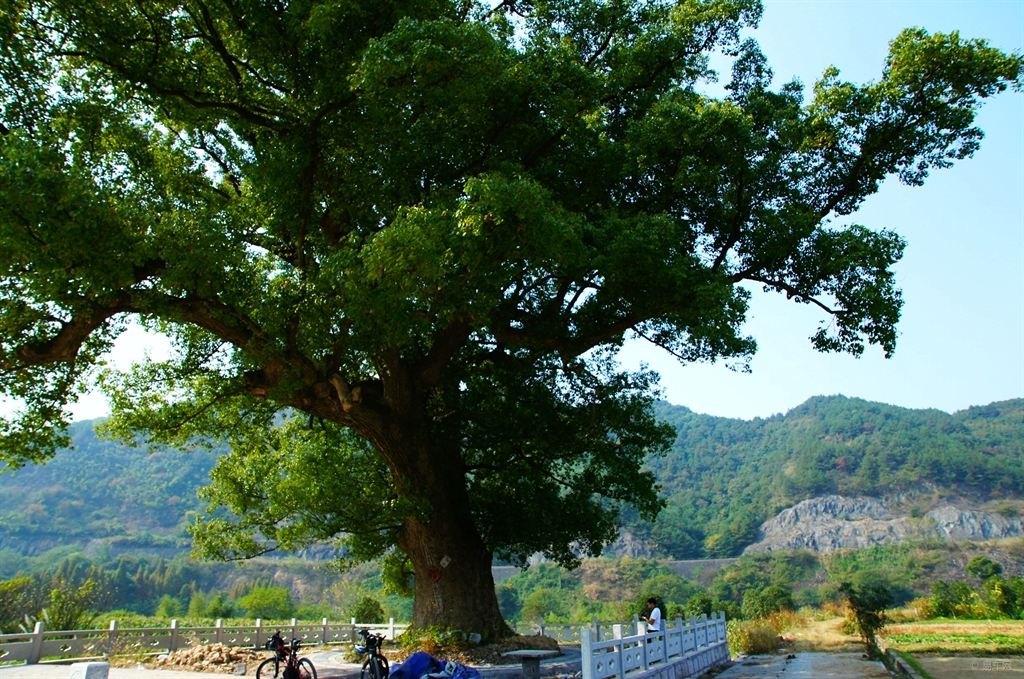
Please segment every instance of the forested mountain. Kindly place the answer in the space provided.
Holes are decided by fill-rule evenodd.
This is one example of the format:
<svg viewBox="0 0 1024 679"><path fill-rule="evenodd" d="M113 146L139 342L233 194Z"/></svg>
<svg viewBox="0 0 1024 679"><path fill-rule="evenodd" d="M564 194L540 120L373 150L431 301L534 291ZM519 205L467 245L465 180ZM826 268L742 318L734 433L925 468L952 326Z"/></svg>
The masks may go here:
<svg viewBox="0 0 1024 679"><path fill-rule="evenodd" d="M629 532L655 548L657 556L680 559L736 555L754 539L760 524L784 508L811 497L834 493L852 496L894 496L911 513L924 509L937 497L958 498L1006 512L1018 512L1024 499L1024 399L1005 401L949 414L935 410L914 410L838 396L813 398L784 415L750 421L706 416L666 403L658 403L658 415L679 431L671 453L647 462L658 478L668 506L653 525L626 516ZM183 453L171 450L151 454L96 438L90 421L73 424L73 449L61 451L50 464L0 475L0 555L38 554L56 546L76 544L113 555L125 551L167 555L187 548L188 513L202 510L194 490L205 483L217 456L206 452Z"/></svg>
<svg viewBox="0 0 1024 679"><path fill-rule="evenodd" d="M29 466L0 477L0 549L9 549L24 554L38 554L59 545L80 544L94 549L143 551L156 554L168 554L189 547L184 529L190 512L201 510L202 504L196 496L196 488L208 484L208 475L218 456L204 451L190 453L168 450L151 453L98 438L92 429L96 421L82 421L71 426L72 448L63 450L44 466Z"/></svg>
<svg viewBox="0 0 1024 679"><path fill-rule="evenodd" d="M955 498L975 504L997 502L1004 511L1018 512L1024 491L1024 398L970 408L951 415L937 410L913 410L857 399L837 396L815 397L783 415L747 421L699 415L683 407L660 403L657 414L677 428L678 437L670 455L648 461L663 487L668 505L655 524L631 524L631 532L658 548L662 555L680 558L733 555L752 542L761 523L783 509L807 498L834 493L853 496L891 496L913 514L940 497Z"/></svg>

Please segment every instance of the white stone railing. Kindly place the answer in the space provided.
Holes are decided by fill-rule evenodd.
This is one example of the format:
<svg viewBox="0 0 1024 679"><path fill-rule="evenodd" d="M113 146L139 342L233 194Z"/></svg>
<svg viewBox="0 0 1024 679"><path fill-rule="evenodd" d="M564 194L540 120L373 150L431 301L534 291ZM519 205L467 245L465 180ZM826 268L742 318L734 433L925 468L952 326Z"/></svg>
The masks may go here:
<svg viewBox="0 0 1024 679"><path fill-rule="evenodd" d="M634 615L632 623L616 623L600 622L595 615L592 622L562 623L546 623L542 617L532 623L518 623L515 627L515 631L520 634L548 636L555 639L560 643L568 644L581 643L581 632L588 629L591 633L591 639L598 641L613 638L613 628L618 625L629 634L634 634L638 633L639 618Z"/></svg>
<svg viewBox="0 0 1024 679"><path fill-rule="evenodd" d="M169 627L141 628L120 628L115 619L108 629L61 631L47 631L43 622L37 622L33 631L0 635L0 663L19 662L34 664L45 658L64 659L98 658L115 654L153 654L168 653L191 645L220 644L261 649L275 631L280 631L286 639L296 638L307 644L320 645L356 642L358 629L371 629L391 640L408 628L409 624L396 624L393 618L386 624L357 623L353 618L350 623L330 622L325 618L319 623L301 623L294 619L288 624L264 624L259 618L251 625L225 625L219 619L213 627L179 627L177 620L172 620Z"/></svg>
<svg viewBox="0 0 1024 679"><path fill-rule="evenodd" d="M699 618L692 617L687 621L677 617L663 632L647 633L643 623L637 623L637 633L627 636L623 625L612 625L612 639L604 641L594 639L589 627L581 631L582 679L636 679L697 676L713 666L729 660L725 615L721 613Z"/></svg>

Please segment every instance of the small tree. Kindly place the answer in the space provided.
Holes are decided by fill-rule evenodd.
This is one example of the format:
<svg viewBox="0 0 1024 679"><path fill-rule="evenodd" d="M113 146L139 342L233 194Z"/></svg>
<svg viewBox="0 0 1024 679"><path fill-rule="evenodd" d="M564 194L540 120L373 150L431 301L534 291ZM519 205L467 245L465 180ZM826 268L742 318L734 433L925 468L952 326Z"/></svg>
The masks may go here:
<svg viewBox="0 0 1024 679"><path fill-rule="evenodd" d="M365 596L358 603L351 613L351 617L355 618L357 622L370 623L380 623L384 622L385 613L382 604L376 599L370 596Z"/></svg>
<svg viewBox="0 0 1024 679"><path fill-rule="evenodd" d="M876 657L879 653L875 634L886 625L885 609L893 603L893 597L886 585L876 584L869 584L858 586L845 582L841 586L839 591L847 599L849 606L849 615L866 647L866 651L870 657Z"/></svg>
<svg viewBox="0 0 1024 679"><path fill-rule="evenodd" d="M217 594L207 606L205 612L206 616L214 618L228 618L234 616L234 605L221 594Z"/></svg>
<svg viewBox="0 0 1024 679"><path fill-rule="evenodd" d="M196 591L190 598L187 614L190 618L201 618L207 616L207 609L208 605L204 593L200 591Z"/></svg>
<svg viewBox="0 0 1024 679"><path fill-rule="evenodd" d="M183 611L182 603L176 598L168 594L164 594L159 600L154 614L156 617L167 618L175 618L180 616Z"/></svg>

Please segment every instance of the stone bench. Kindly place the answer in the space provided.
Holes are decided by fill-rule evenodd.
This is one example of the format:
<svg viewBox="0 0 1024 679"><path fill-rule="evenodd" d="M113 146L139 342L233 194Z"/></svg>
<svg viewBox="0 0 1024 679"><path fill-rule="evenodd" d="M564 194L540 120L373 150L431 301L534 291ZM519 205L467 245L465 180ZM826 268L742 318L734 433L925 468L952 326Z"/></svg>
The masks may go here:
<svg viewBox="0 0 1024 679"><path fill-rule="evenodd" d="M521 662L524 679L539 679L540 675L540 660L552 658L560 656L560 652L555 650L533 650L526 649L506 652L502 656L520 660Z"/></svg>

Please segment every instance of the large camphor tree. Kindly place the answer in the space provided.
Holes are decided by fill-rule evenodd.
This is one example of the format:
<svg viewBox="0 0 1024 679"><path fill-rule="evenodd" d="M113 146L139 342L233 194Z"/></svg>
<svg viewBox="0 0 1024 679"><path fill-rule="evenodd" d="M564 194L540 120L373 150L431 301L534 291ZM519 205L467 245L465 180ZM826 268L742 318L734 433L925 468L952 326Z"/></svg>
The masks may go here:
<svg viewBox="0 0 1024 679"><path fill-rule="evenodd" d="M880 80L860 87L827 70L806 102L798 82L770 90L771 73L755 42L739 36L762 12L755 0L408 0L0 0L0 388L18 407L3 424L3 457L10 468L44 461L66 442L67 404L100 379L113 402L109 431L126 439L183 447L230 443L205 492L212 510L195 525L196 547L210 557L240 558L337 538L351 559L383 558L390 583L414 588L414 624L456 627L494 637L509 633L498 608L490 568L495 555L518 563L537 551L568 564L613 540L624 505L653 517L661 504L643 459L666 448L672 434L650 414L656 376L619 370L613 356L626 338L641 337L688 361L726 360L743 366L756 344L740 332L751 282L821 308L826 320L811 339L820 350L860 353L868 342L893 351L901 300L892 271L905 245L896 233L840 223L892 173L910 185L976 150L983 133L972 124L980 100L1021 82L1021 58L951 35L908 29L894 40ZM120 373L104 370L103 356L132 321L173 338L172 356ZM718 49L735 58L725 97L708 97L709 55Z"/></svg>

